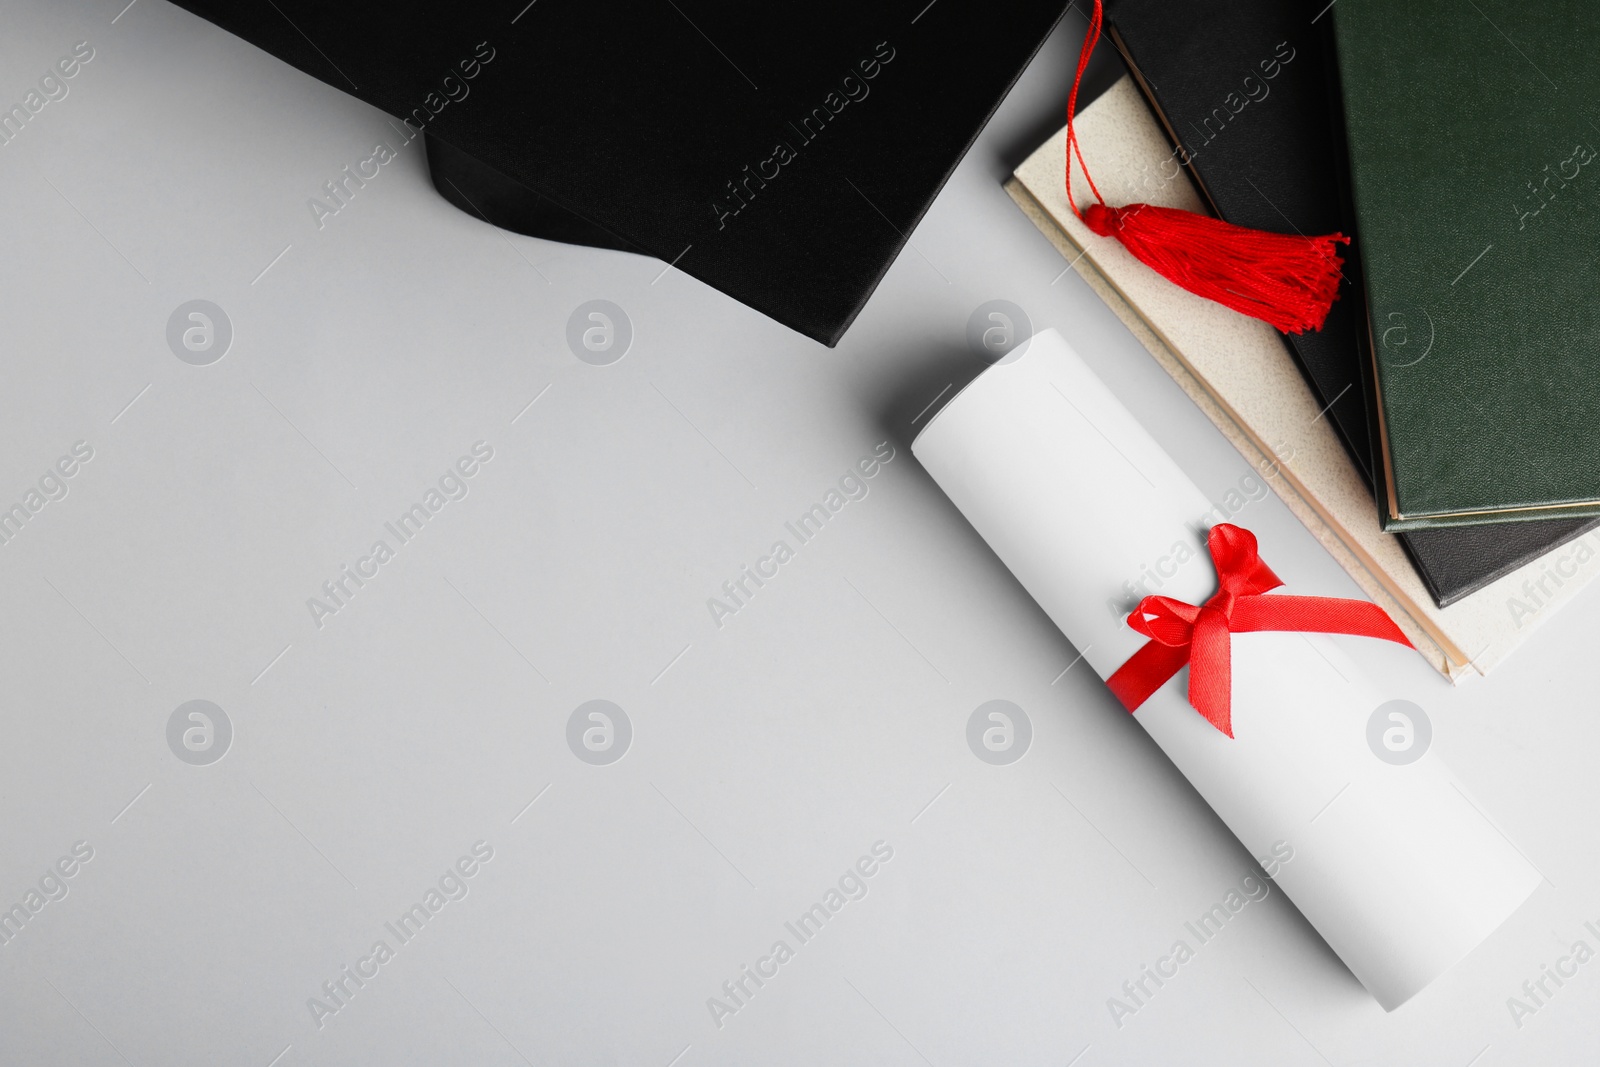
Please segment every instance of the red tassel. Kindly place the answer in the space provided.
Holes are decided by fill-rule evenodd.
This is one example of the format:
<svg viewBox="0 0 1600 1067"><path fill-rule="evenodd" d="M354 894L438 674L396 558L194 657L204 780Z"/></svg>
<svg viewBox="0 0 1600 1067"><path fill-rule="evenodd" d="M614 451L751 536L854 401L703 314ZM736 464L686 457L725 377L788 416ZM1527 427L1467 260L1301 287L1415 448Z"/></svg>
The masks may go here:
<svg viewBox="0 0 1600 1067"><path fill-rule="evenodd" d="M1191 212L1145 204L1111 207L1091 203L1082 214L1083 221L1094 234L1118 239L1133 256L1184 289L1267 323L1286 334L1321 328L1337 295L1343 260L1337 253L1337 244L1350 242L1342 233L1310 238L1249 229Z"/></svg>
<svg viewBox="0 0 1600 1067"><path fill-rule="evenodd" d="M1102 21L1102 0L1095 0L1068 104L1066 190L1070 205L1094 234L1119 239L1132 255L1180 287L1292 334L1321 328L1337 296L1343 263L1336 246L1350 241L1341 233L1309 237L1249 229L1192 212L1143 204L1108 207L1088 172L1073 127L1077 93L1089 58L1099 38ZM1072 194L1072 159L1075 154L1097 202L1080 211Z"/></svg>

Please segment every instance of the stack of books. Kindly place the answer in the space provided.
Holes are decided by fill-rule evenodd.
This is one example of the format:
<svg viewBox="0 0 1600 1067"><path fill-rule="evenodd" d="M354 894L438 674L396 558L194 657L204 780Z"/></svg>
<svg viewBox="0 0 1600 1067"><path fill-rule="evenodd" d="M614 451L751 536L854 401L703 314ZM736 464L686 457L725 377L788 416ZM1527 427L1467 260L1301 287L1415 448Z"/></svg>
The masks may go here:
<svg viewBox="0 0 1600 1067"><path fill-rule="evenodd" d="M1090 234L1066 200L1065 130L1038 149L1006 185L1013 198L1353 576L1445 675L1486 672L1600 572L1600 130L1586 118L1581 90L1600 63L1585 43L1600 39L1600 8L1539 4L1508 27L1432 0L1396 5L1367 0L1284 4L1274 0L1108 0L1107 29L1131 73L1076 116L1075 130L1089 168L1108 204L1147 203L1213 214L1235 224L1283 233L1352 235L1339 297L1323 329L1291 336L1180 289L1137 261L1117 241Z"/></svg>

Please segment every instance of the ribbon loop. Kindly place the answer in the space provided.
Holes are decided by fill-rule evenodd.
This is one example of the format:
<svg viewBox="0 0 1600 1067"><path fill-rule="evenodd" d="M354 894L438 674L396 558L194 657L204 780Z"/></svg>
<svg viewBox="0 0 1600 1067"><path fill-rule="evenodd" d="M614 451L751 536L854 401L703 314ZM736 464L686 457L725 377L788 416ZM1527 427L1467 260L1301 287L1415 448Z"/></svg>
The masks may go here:
<svg viewBox="0 0 1600 1067"><path fill-rule="evenodd" d="M1257 540L1249 530L1224 523L1211 528L1207 545L1218 575L1218 592L1199 607L1165 596L1146 596L1126 620L1131 629L1151 639L1106 680L1108 685L1131 714L1187 664L1190 668L1189 699L1192 706L1221 732L1231 739L1231 633L1277 631L1339 633L1378 638L1413 646L1383 609L1372 603L1339 598L1263 595L1284 584L1259 557Z"/></svg>
<svg viewBox="0 0 1600 1067"><path fill-rule="evenodd" d="M1142 600L1127 621L1130 628L1162 644L1174 647L1188 645L1191 628L1201 609L1181 601L1162 596L1149 596Z"/></svg>

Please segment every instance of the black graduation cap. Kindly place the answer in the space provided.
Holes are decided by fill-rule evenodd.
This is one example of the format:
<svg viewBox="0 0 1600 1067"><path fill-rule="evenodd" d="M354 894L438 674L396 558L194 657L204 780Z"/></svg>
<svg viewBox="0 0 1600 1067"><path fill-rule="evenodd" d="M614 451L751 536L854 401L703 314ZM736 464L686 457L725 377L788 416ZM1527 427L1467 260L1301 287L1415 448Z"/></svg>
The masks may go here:
<svg viewBox="0 0 1600 1067"><path fill-rule="evenodd" d="M443 5L413 0L178 0L179 5L423 131L436 186L451 202L498 225L539 237L634 250L657 257L812 338L833 346L852 321L977 133L1068 6L1063 0L810 0L507 0Z"/></svg>

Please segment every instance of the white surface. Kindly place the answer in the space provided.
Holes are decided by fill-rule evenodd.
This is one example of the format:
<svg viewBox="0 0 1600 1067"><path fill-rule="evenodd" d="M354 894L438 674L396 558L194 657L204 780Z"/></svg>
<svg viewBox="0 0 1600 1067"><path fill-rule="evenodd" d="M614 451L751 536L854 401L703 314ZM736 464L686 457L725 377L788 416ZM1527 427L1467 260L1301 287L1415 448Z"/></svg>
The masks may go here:
<svg viewBox="0 0 1600 1067"><path fill-rule="evenodd" d="M1490 679L1458 693L1404 650L1357 639L1339 642L1386 694L1427 708L1439 751L1551 883L1465 963L1387 1017L1278 893L1246 909L1120 1030L1105 1003L1253 869L1251 858L1089 671L1061 672L1077 655L906 451L915 415L979 370L963 338L970 311L1000 296L1061 331L1214 501L1251 472L1008 200L999 182L1058 126L1081 20L1072 14L969 155L841 347L825 351L654 261L500 235L437 199L412 145L319 232L306 200L392 133L383 116L162 3L11 1L0 15L0 103L18 102L53 61L87 38L97 56L0 156L5 385L0 391L0 496L16 500L79 439L95 456L0 554L0 679L7 738L0 750L0 900L17 901L79 840L95 854L0 953L0 1058L14 1064L672 1064L1428 1064L1581 1063L1600 1036L1600 964L1588 961L1517 1028L1505 1002L1600 922L1593 652L1600 601L1587 594ZM320 631L304 604L480 439L495 458ZM739 613L716 628L705 602L886 438L899 452ZM482 839L495 857L319 1031L306 1004ZM719 1030L706 1006L881 839L893 858ZM1356 587L1274 499L1240 514L1290 586L1349 597ZM563 339L569 314L591 298L625 307L636 334L626 358L606 368L578 362ZM222 305L235 327L231 352L207 368L180 363L164 339L168 315L194 297ZM191 698L215 701L234 723L232 750L210 767L180 762L164 736L172 711ZM587 766L565 744L568 716L597 697L626 708L635 736L619 763ZM965 742L971 712L998 697L1027 709L1032 748L1009 767L981 763Z"/></svg>
<svg viewBox="0 0 1600 1067"><path fill-rule="evenodd" d="M1231 738L1210 725L1188 702L1189 670L1181 670L1137 708L1136 719L1384 1008L1393 1011L1478 945L1526 900L1542 880L1460 788L1407 711L1391 722L1384 698L1328 636L1271 631L1232 637ZM1211 503L1055 330L1045 330L975 380L931 418L913 444L914 454L1100 677L1109 679L1146 641L1119 618L1128 608L1124 582L1142 576L1146 590L1193 604L1204 604L1218 584L1203 532ZM1188 956L1242 911L1246 900L1238 896L1216 915L1217 929L1191 927L1159 970L1171 979ZM1160 989L1153 978L1113 1012L1121 1020ZM1400 730L1387 748L1368 726L1375 713L1381 726ZM1085 510L1085 503L1108 498L1117 506Z"/></svg>

